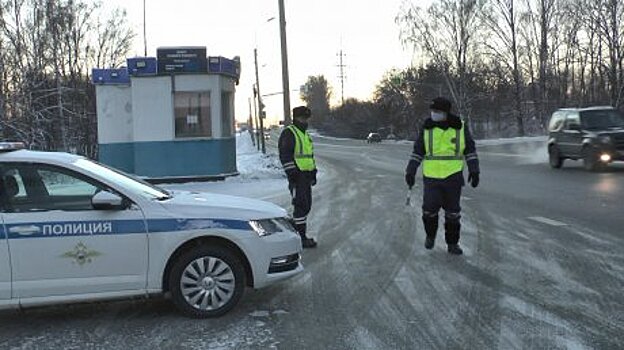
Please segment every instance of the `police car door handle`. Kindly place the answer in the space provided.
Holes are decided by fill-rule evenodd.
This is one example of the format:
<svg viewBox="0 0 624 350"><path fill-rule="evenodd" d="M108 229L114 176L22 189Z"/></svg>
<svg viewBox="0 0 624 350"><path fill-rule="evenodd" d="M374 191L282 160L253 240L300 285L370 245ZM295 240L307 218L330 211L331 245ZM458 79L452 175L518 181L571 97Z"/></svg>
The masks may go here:
<svg viewBox="0 0 624 350"><path fill-rule="evenodd" d="M14 233L25 236L32 235L40 232L41 231L40 227L33 225L29 225L27 226L14 226L9 228L9 233Z"/></svg>

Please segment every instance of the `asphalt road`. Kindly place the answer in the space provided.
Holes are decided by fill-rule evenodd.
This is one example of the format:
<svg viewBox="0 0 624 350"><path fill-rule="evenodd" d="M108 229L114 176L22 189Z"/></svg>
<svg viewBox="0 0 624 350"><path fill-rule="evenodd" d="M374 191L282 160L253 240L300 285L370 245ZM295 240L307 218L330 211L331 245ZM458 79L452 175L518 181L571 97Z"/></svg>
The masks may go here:
<svg viewBox="0 0 624 350"><path fill-rule="evenodd" d="M585 173L580 163L568 162L561 171L549 169L542 142L479 147L482 172L481 187L464 189L461 245L466 253L460 257L447 255L441 231L433 251L425 251L420 212L421 185L413 191L413 206L406 206L406 189L402 177L411 146L399 144L368 145L360 141L318 139L315 149L324 174L315 190L313 210L310 221L311 234L319 240L319 248L303 252L306 272L284 283L257 291L248 290L241 303L233 312L217 320L192 320L181 317L166 300L112 302L54 307L0 313L0 348L84 349L89 348L134 349L248 349L585 349L621 349L624 343L624 277L624 165L613 165L607 173ZM288 207L286 194L271 200Z"/></svg>

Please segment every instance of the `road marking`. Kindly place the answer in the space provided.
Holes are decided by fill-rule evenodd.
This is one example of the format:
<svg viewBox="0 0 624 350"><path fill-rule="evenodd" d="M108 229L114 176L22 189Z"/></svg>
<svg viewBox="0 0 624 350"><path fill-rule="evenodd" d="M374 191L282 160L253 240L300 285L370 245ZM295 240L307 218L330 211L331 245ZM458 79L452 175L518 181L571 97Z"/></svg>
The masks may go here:
<svg viewBox="0 0 624 350"><path fill-rule="evenodd" d="M538 216L534 216L532 217L528 217L528 219L538 222L546 224L553 226L567 226L567 224L562 222L543 217Z"/></svg>
<svg viewBox="0 0 624 350"><path fill-rule="evenodd" d="M472 198L464 196L461 196L461 199L467 201L471 201L472 199Z"/></svg>

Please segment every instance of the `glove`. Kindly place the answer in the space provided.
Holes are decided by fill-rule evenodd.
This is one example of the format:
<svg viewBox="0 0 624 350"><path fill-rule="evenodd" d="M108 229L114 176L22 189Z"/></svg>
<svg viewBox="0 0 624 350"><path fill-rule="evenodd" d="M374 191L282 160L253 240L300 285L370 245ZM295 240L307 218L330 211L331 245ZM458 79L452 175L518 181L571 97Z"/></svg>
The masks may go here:
<svg viewBox="0 0 624 350"><path fill-rule="evenodd" d="M478 187L480 180L480 174L476 172L472 173L469 173L468 180L468 181L471 185L474 188Z"/></svg>
<svg viewBox="0 0 624 350"><path fill-rule="evenodd" d="M298 170L293 169L286 172L287 177L289 184L294 184L298 181L297 180L299 174Z"/></svg>
<svg viewBox="0 0 624 350"><path fill-rule="evenodd" d="M311 186L315 186L317 183L317 170L315 170L317 169L313 170L311 180Z"/></svg>
<svg viewBox="0 0 624 350"><path fill-rule="evenodd" d="M405 179L406 183L410 189L414 186L415 182L415 174L413 173L406 173L405 175Z"/></svg>

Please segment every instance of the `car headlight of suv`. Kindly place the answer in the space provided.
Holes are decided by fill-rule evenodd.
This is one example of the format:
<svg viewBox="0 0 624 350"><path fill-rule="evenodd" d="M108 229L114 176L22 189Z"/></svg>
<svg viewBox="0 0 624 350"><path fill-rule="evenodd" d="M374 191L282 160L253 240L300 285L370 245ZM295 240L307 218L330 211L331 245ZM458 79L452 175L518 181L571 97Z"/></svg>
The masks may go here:
<svg viewBox="0 0 624 350"><path fill-rule="evenodd" d="M295 230L291 222L288 218L272 218L274 219L269 219L253 220L249 221L249 224L254 231L261 237L271 235L279 232L288 231L295 231Z"/></svg>
<svg viewBox="0 0 624 350"><path fill-rule="evenodd" d="M610 136L600 136L598 139L600 143L605 144L609 144L613 141L612 140Z"/></svg>

